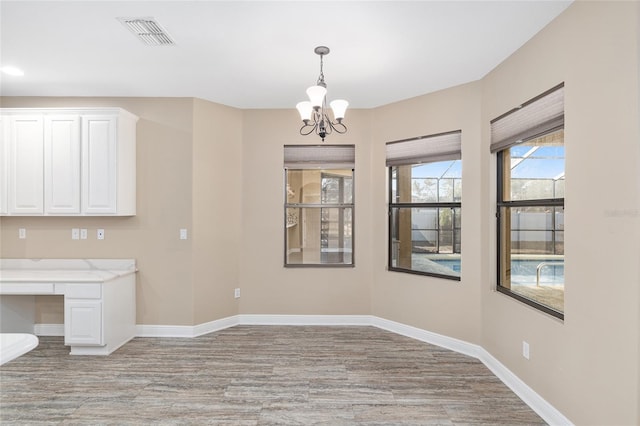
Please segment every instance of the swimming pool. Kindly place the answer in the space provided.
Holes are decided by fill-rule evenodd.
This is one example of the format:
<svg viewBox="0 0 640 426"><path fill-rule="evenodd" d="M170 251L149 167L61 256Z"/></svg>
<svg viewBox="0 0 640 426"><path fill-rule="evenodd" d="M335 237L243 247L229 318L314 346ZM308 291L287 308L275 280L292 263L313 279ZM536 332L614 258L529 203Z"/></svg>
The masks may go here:
<svg viewBox="0 0 640 426"><path fill-rule="evenodd" d="M540 268L539 285L564 285L564 262L562 258L556 257L528 258L512 259L511 266L511 281L513 284L536 285L538 278L537 279L538 268Z"/></svg>
<svg viewBox="0 0 640 426"><path fill-rule="evenodd" d="M539 284L544 285L564 285L564 261L562 256L537 256L527 257L520 254L518 257L514 257L511 262L511 279L513 284L530 285L537 285L537 272L539 266L540 268L540 277ZM444 257L421 254L413 254L412 259L414 268L425 272L448 273L452 275L459 276L461 271L461 258ZM448 268L443 271L440 267ZM434 263L439 266L434 267Z"/></svg>

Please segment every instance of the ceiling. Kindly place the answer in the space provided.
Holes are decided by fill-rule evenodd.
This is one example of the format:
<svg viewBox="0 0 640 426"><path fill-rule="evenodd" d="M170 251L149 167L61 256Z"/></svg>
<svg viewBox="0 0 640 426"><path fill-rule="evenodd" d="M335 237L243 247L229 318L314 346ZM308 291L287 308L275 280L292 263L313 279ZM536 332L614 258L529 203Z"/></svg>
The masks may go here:
<svg viewBox="0 0 640 426"><path fill-rule="evenodd" d="M4 96L97 96L196 97L239 108L293 108L298 101L305 100L305 89L316 82L319 72L319 58L314 52L315 46L326 45L332 50L324 59L324 74L328 89L328 99L345 98L356 108L370 108L480 79L520 47L566 8L572 0L490 1L153 1L55 1L1 0L0 5L0 66L16 65L26 73L21 77L1 75L0 94ZM174 46L146 46L116 19L123 17L154 17L176 42Z"/></svg>

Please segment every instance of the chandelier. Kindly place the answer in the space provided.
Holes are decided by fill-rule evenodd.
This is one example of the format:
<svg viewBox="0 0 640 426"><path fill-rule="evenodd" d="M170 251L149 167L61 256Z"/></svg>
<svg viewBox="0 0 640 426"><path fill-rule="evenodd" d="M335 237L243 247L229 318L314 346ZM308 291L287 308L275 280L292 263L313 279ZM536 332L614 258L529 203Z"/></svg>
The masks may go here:
<svg viewBox="0 0 640 426"><path fill-rule="evenodd" d="M310 101L299 102L296 107L304 124L300 129L300 134L305 136L315 132L324 141L325 136L330 135L333 131L342 134L348 130L342 122L349 103L345 100L333 100L330 104L335 121L331 121L326 103L326 95L327 91L323 71L323 56L329 54L330 50L327 46L318 46L313 51L320 56L320 73L316 85L308 88L306 92Z"/></svg>

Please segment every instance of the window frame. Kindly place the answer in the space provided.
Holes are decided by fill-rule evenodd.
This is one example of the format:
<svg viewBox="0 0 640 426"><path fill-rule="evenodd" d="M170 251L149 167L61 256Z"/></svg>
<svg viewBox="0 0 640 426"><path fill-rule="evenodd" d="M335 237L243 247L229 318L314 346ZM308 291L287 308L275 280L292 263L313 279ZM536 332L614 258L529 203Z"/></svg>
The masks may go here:
<svg viewBox="0 0 640 426"><path fill-rule="evenodd" d="M453 209L458 208L462 209L462 202L431 202L409 203L394 203L391 201L393 196L393 189L391 184L393 177L393 168L397 166L388 167L388 176L389 182L388 189L389 191L388 196L390 201L388 204L388 271L402 272L425 276L429 276L457 281L461 280L461 276L456 276L403 268L397 266L393 266L393 241L392 234L394 225L393 220L393 210L407 208L427 208L434 209L449 208ZM453 244L455 248L455 235L456 231L455 222L455 213L451 213L454 218L453 235ZM435 231L439 234L439 227ZM438 224L439 222L439 214L438 216ZM461 235L461 226L460 233Z"/></svg>
<svg viewBox="0 0 640 426"><path fill-rule="evenodd" d="M496 204L496 242L497 246L496 255L496 290L539 310L562 320L564 319L564 312L560 312L510 290L502 285L502 259L503 255L502 250L502 217L501 212L502 208L533 207L565 207L564 198L515 200L509 201L504 201L504 152L511 148L509 147L497 152L497 191ZM526 140L521 143L526 143Z"/></svg>
<svg viewBox="0 0 640 426"><path fill-rule="evenodd" d="M284 238L283 257L283 266L286 268L351 268L355 267L355 199L356 187L355 189L356 175L353 159L350 166L346 167L339 160L333 165L331 158L328 162L324 161L320 164L316 164L312 162L312 166L302 166L298 167L285 165L283 172L284 225L283 234ZM322 215L322 209L331 208L342 209L341 217L344 217L346 208L351 210L351 263L288 263L288 227L287 229L288 218L287 211L290 209L306 209L304 208L320 209L320 218ZM351 170L351 202L327 203L322 203L322 194L319 203L289 203L287 193L289 185L287 172L291 170L315 170L320 172L321 180L323 176L332 177L347 177L331 172L337 170ZM355 154L355 145L285 145L285 148L307 148L314 149L325 148L329 149L336 148L352 149ZM319 232L322 236L322 227Z"/></svg>
<svg viewBox="0 0 640 426"><path fill-rule="evenodd" d="M387 184L388 196L387 257L387 271L399 272L445 279L455 281L461 281L461 276L451 275L393 266L393 249L394 210L421 208L430 209L438 209L438 226L436 230L439 244L440 231L440 209L460 209L460 219L462 215L462 201L408 202L396 202L393 198L393 172L395 168L405 165L415 166L422 164L435 163L453 160L461 160L461 145L453 150L451 145L447 144L435 149L431 152L413 156L413 162L404 159L398 164L390 164L389 155L387 155L387 167L388 171ZM390 142L387 145L405 142L414 143L421 143L426 142L431 138L437 140L436 138L458 135L460 144L462 133L461 129L447 132ZM453 253L456 253L455 246L456 227L455 222L456 213L452 211L453 222L452 235ZM459 232L462 236L462 227L460 223ZM460 256L462 251L460 247Z"/></svg>
<svg viewBox="0 0 640 426"><path fill-rule="evenodd" d="M508 208L531 207L549 207L554 208L565 207L565 197L539 199L505 200L505 179L504 170L505 154L511 147L521 145L544 136L564 129L564 113L560 119L556 118L540 130L539 128L524 129L522 140L512 142L507 145L503 144L498 149L492 150L496 155L496 188L497 192L496 199L496 291L502 293L551 316L564 320L564 313L556 310L548 306L521 295L502 285L502 260L506 255L503 251L502 241L503 237L503 219L501 213L502 209ZM547 91L516 108L502 115L491 121L492 124L525 107L565 87L562 83ZM556 233L554 216L554 227L551 231ZM512 232L512 228L507 232Z"/></svg>

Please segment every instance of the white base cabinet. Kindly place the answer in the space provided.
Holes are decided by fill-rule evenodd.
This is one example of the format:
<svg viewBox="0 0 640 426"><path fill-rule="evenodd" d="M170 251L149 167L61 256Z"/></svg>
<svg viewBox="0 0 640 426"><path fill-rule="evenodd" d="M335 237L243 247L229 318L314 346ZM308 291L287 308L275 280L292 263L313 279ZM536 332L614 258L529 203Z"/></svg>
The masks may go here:
<svg viewBox="0 0 640 426"><path fill-rule="evenodd" d="M0 259L0 293L2 305L1 332L26 332L33 333L35 317L34 295L64 295L64 341L70 348L70 355L109 355L134 337L136 330L136 268L134 259Z"/></svg>
<svg viewBox="0 0 640 426"><path fill-rule="evenodd" d="M136 116L120 108L84 108L80 109L0 109L0 215L49 215L68 216L89 215L110 216L133 216L136 212Z"/></svg>
<svg viewBox="0 0 640 426"><path fill-rule="evenodd" d="M103 345L104 343L102 332L102 300L87 300L66 298L65 303L64 313L65 335L65 345L71 346L76 345Z"/></svg>

